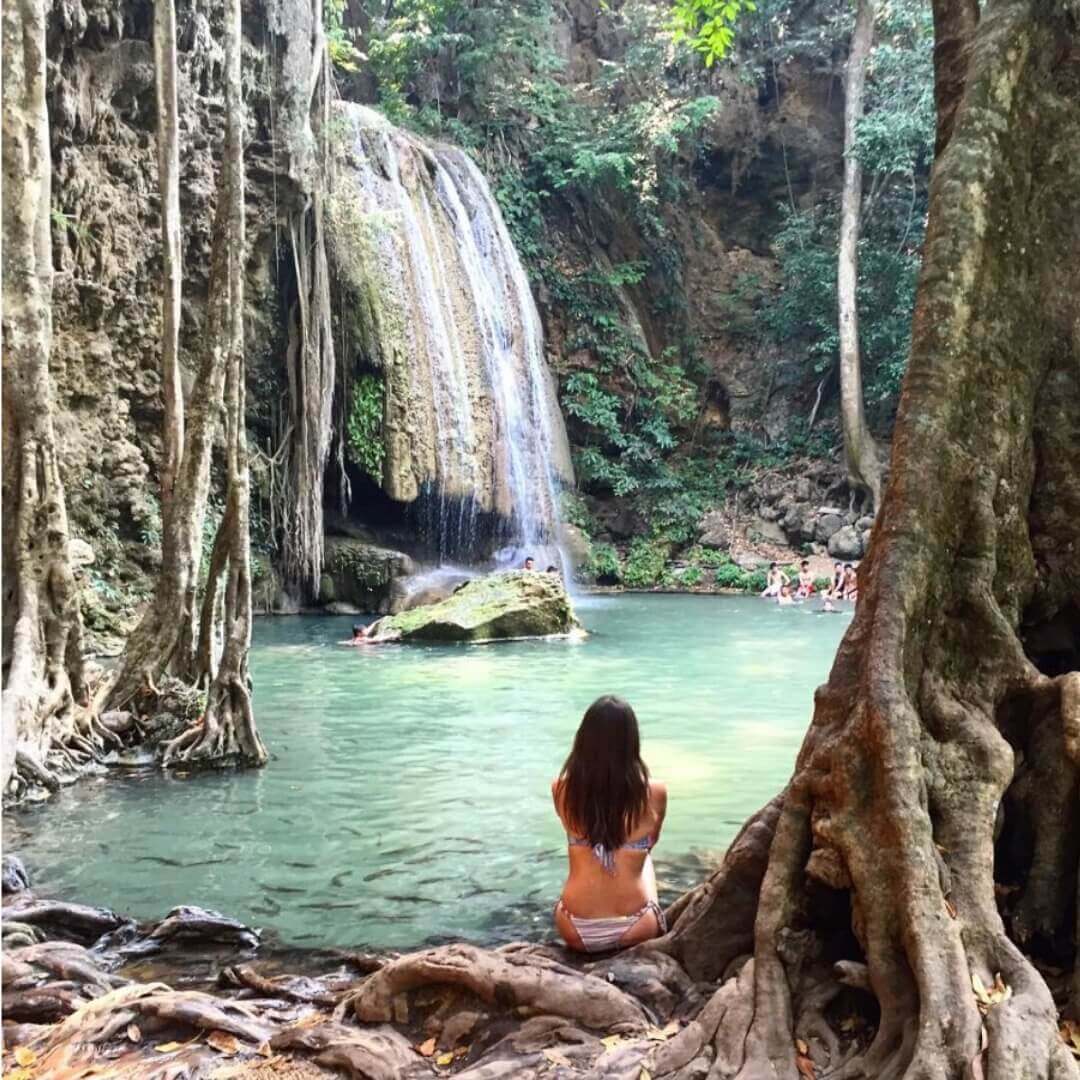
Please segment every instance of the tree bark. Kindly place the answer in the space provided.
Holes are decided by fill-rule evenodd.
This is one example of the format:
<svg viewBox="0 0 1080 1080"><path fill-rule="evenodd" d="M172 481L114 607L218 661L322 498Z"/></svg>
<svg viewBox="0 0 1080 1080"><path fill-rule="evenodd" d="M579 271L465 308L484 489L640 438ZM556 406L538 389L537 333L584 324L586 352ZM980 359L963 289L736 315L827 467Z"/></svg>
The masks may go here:
<svg viewBox="0 0 1080 1080"><path fill-rule="evenodd" d="M61 742L74 730L74 707L85 697L78 593L68 553L69 533L53 423L53 395L48 366L51 344L52 257L50 221L51 163L46 95L46 9L41 0L11 0L3 9L3 493L5 517L3 535L4 640L3 745L1 787L5 787L17 765L25 766L32 779L51 785L51 774L42 761L53 740Z"/></svg>
<svg viewBox="0 0 1080 1080"><path fill-rule="evenodd" d="M963 89L932 178L926 251L916 302L911 358L896 424L889 483L860 576L860 604L825 685L816 692L814 716L786 791L750 823L715 876L676 908L674 931L657 946L681 960L695 977L720 977L753 935L753 977L748 1008L730 1009L716 1032L715 1055L732 1066L716 1076L799 1078L798 1039L804 1040L819 1076L920 1079L1046 1080L1080 1075L1057 1029L1059 1008L1069 1008L1066 986L1056 1001L1041 968L1076 970L1077 763L1080 758L1080 368L1080 160L1068 148L1080 145L1080 32L1074 15L1044 0L989 0L969 48L937 51L938 63L964 65L964 73L940 72L939 85ZM874 1033L863 1045L830 1026L823 1005L847 987Z"/></svg>
<svg viewBox="0 0 1080 1080"><path fill-rule="evenodd" d="M224 646L220 662L209 686L207 707L200 723L174 740L166 749L163 762L263 765L268 756L254 722L248 668L252 623L249 522L250 492L245 426L244 330L245 188L243 154L244 110L241 79L241 0L225 0L225 81L226 139L221 202L225 209L227 284L226 361L228 370L226 390L227 503L214 553L219 558L227 550L228 572L224 598ZM212 623L217 584L207 590L208 613L204 611L203 626Z"/></svg>
<svg viewBox="0 0 1080 1080"><path fill-rule="evenodd" d="M881 496L881 473L877 448L866 423L862 383L857 303L858 249L862 200L862 170L855 152L857 126L862 117L866 67L873 39L874 0L858 0L856 18L848 56L845 85L844 165L838 262L839 361L843 442L849 484L853 492L869 493L875 511Z"/></svg>
<svg viewBox="0 0 1080 1080"><path fill-rule="evenodd" d="M153 43L156 79L158 168L161 203L163 268L162 345L163 453L161 469L161 504L163 527L168 519L181 458L184 439L183 397L179 361L179 331L181 312L182 258L179 196L179 121L178 116L176 27L173 0L157 0L154 9Z"/></svg>
<svg viewBox="0 0 1080 1080"><path fill-rule="evenodd" d="M205 335L185 421L176 342L179 320L180 255L178 204L170 209L170 202L178 198L176 105L168 100L175 92L175 32L168 43L170 6L163 0L155 26L155 50L159 60L159 126L165 268L163 368L165 456L162 479L162 563L153 598L127 642L120 670L101 695L110 709L126 707L145 690L153 694L156 681L164 671L192 681L197 675L195 648L196 599L214 439L229 362L229 278L227 166L222 168L213 232ZM170 459L175 458L176 477L169 479Z"/></svg>

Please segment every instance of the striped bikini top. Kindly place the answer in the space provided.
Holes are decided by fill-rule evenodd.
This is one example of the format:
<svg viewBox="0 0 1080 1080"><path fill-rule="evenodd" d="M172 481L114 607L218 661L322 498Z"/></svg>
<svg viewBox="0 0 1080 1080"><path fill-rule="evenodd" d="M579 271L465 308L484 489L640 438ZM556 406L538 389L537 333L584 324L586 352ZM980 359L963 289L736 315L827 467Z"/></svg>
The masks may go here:
<svg viewBox="0 0 1080 1080"><path fill-rule="evenodd" d="M627 842L621 845L619 849L609 849L603 844L591 844L587 837L575 837L567 833L568 846L576 846L591 847L594 854L607 873L614 875L616 871L614 850L639 850L649 852L652 846L652 837L647 835L636 840Z"/></svg>

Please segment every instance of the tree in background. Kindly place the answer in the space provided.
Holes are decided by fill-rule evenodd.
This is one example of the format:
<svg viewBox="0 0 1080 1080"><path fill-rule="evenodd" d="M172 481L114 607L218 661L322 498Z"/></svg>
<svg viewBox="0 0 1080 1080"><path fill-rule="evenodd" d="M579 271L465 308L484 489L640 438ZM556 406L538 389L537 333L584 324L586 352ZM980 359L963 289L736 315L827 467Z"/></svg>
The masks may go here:
<svg viewBox="0 0 1080 1080"><path fill-rule="evenodd" d="M226 509L219 526L203 607L200 665L210 680L207 705L201 721L176 738L165 750L164 763L232 761L261 766L268 756L254 723L248 666L252 626L249 519L250 483L245 428L244 300L245 224L243 143L244 109L241 80L241 0L225 0L225 93L226 135L219 208L224 236L224 294L210 301L221 309L222 361L227 370L225 394L227 476ZM222 608L223 650L216 670L206 627L213 623L223 560L228 562Z"/></svg>
<svg viewBox="0 0 1080 1080"><path fill-rule="evenodd" d="M207 708L199 726L184 733L167 749L166 762L174 759L263 764L267 755L255 728L247 682L247 657L251 631L248 467L243 425L243 276L244 242L243 105L240 78L240 13L230 4L227 11L225 121L225 147L218 188L210 267L208 312L199 369L193 387L176 474L167 501L163 499L162 562L153 599L128 640L116 678L102 689L101 697L111 708L152 705L158 696L157 680L166 672L188 682L210 683ZM198 584L214 437L226 387L227 501L212 559L197 652L195 634ZM164 17L155 27L158 58L166 70L159 73L159 135L167 145L160 148L166 259L165 309L168 314L177 284L169 274L171 245L168 201L174 178L171 155L176 135L168 88L175 83L175 42L168 41L169 24ZM224 648L219 668L215 672L214 641L219 614L223 618ZM165 417L166 441L177 433L176 416L183 417L183 405L176 401L177 413ZM171 343L164 341L165 382L169 379ZM219 610L219 579L228 565L228 580Z"/></svg>
<svg viewBox="0 0 1080 1080"><path fill-rule="evenodd" d="M871 48L874 24L874 0L857 0L856 16L846 65L844 131L844 175L842 191L837 276L839 347L840 410L845 462L852 498L857 491L869 495L870 510L876 510L881 496L881 470L877 447L868 427L865 414L861 369L857 296L858 252L862 206L862 168L855 151L859 123L862 118L867 63Z"/></svg>

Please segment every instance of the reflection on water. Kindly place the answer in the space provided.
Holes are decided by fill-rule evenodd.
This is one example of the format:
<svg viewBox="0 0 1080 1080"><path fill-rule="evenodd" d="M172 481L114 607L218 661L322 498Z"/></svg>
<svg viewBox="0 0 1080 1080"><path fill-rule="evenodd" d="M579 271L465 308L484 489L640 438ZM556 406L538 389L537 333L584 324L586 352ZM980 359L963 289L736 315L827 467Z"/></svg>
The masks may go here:
<svg viewBox="0 0 1080 1080"><path fill-rule="evenodd" d="M354 650L333 644L349 635L350 618L283 618L257 621L252 661L258 722L273 758L265 770L238 774L170 776L143 769L85 781L45 805L7 816L6 849L21 851L39 887L149 918L180 902L198 902L270 929L291 944L396 947L459 937L485 942L548 934L548 914L565 872L565 847L548 793L584 709L600 693L622 693L637 709L650 770L670 786L670 809L656 860L666 900L701 877L747 817L785 783L809 717L814 687L823 680L849 617L822 618L803 608L783 609L753 598L632 595L585 599L578 612L593 634L586 642L522 642L483 646L391 646Z"/></svg>

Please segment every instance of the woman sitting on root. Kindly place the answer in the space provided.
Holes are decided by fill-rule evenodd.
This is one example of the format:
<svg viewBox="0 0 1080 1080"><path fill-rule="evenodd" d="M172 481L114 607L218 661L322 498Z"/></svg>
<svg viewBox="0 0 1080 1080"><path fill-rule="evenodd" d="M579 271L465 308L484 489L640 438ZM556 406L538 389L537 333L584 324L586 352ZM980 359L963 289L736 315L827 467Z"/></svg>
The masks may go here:
<svg viewBox="0 0 1080 1080"><path fill-rule="evenodd" d="M568 834L569 874L553 916L556 927L570 949L592 953L624 948L666 933L665 917L658 903L655 877L650 852L658 841L666 810L667 792L663 783L650 782L648 769L640 756L640 740L636 716L628 703L616 696L603 696L590 705L577 732L571 752L552 788L555 809Z"/></svg>

